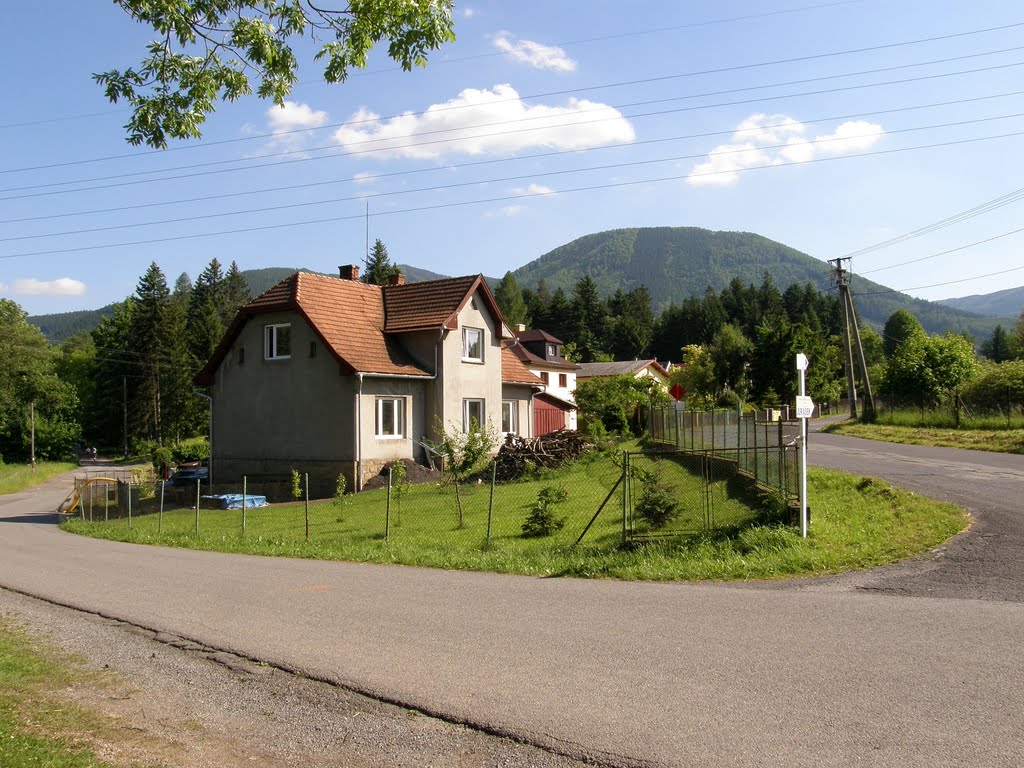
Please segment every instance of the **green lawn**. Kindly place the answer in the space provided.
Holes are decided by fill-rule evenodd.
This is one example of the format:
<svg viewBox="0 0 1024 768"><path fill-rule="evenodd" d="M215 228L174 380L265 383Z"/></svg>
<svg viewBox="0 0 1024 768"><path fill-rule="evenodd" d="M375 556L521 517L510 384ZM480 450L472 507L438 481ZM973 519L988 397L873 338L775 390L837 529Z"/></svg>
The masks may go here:
<svg viewBox="0 0 1024 768"><path fill-rule="evenodd" d="M852 421L843 421L828 426L823 431L831 433L895 443L957 448L1017 454L1024 453L1024 428L965 429L878 423L864 423Z"/></svg>
<svg viewBox="0 0 1024 768"><path fill-rule="evenodd" d="M621 491L616 491L580 545L572 546L619 477L617 466L607 459L583 462L540 479L496 486L489 546L486 542L490 488L485 483L464 488L463 522L460 528L452 489L426 485L412 487L399 506L392 502L389 535L385 542L385 493L377 490L356 494L343 507L326 500L310 504L308 543L304 505L291 503L247 510L243 532L241 511L199 510L197 535L194 509L134 516L130 529L125 519L91 523L77 518L64 523L68 530L98 537L168 546L280 556L388 563L527 574L662 580L681 579L751 579L836 571L891 562L933 547L963 529L968 521L959 509L872 481L823 470L810 470L812 535L804 541L791 529L766 522L773 519L770 507L751 508L725 479L716 481L706 497L698 477L666 461L661 475L684 510L672 529L695 534L621 548L623 524ZM547 485L564 486L569 497L553 509L566 523L554 536L524 540L519 532L541 488ZM709 503L719 532L702 532Z"/></svg>
<svg viewBox="0 0 1024 768"><path fill-rule="evenodd" d="M28 464L16 465L0 464L0 495L18 492L40 483L54 476L77 468L77 464L62 462L38 462L34 471Z"/></svg>
<svg viewBox="0 0 1024 768"><path fill-rule="evenodd" d="M59 700L59 691L84 675L73 671L67 662L51 651L44 650L10 622L0 618L0 765L4 768L103 768L110 765L96 759L89 750L79 745L69 734L98 731L99 720L75 706Z"/></svg>

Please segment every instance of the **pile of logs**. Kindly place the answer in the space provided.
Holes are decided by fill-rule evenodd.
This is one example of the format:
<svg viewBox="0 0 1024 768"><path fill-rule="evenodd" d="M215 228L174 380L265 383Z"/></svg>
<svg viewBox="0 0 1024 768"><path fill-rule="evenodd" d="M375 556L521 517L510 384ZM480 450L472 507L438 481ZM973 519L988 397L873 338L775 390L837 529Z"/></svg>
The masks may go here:
<svg viewBox="0 0 1024 768"><path fill-rule="evenodd" d="M561 467L579 458L589 450L590 444L585 436L574 430L560 430L535 438L527 438L509 433L497 456L496 479L500 482L516 480L540 468L551 469Z"/></svg>

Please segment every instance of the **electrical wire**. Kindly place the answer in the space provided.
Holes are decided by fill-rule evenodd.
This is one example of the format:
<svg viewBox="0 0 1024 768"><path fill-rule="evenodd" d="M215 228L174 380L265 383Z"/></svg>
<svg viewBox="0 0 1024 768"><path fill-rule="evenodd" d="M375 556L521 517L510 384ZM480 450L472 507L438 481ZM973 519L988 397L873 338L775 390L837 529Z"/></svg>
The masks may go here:
<svg viewBox="0 0 1024 768"><path fill-rule="evenodd" d="M458 141L494 137L515 133L556 128L571 128L628 117L632 119L746 104L814 95L821 95L898 84L902 84L1007 68L1024 66L1023 61L991 67L889 81L799 93L695 106L624 116L617 114L613 117L586 121L575 120L567 123L458 137ZM109 184L0 197L0 201L30 198L160 182L309 162L332 158L399 150L453 142L452 137L354 152L335 152L328 156L306 157L252 166L182 174L151 179L118 182ZM325 147L309 148L251 158L218 161L85 179L0 189L0 193L40 189L158 173L236 163L257 159L326 150L336 150L336 145ZM467 130L466 126L420 133L412 135L425 135ZM388 139L371 139L352 143L351 145L379 143ZM695 98L687 96L658 101L671 101Z"/></svg>
<svg viewBox="0 0 1024 768"><path fill-rule="evenodd" d="M956 140L923 145L809 160L749 167L740 169L610 183L573 188L549 192L516 194L483 199L435 204L375 213L374 217L427 211L544 196L660 183L683 180L692 176L711 176L744 171L804 165L872 156L885 155L918 150L953 146L1024 135L1024 130L990 136ZM272 224L206 233L196 233L118 243L0 255L0 259L7 259L91 251L185 240L216 236L274 230L364 218L364 214L357 214L294 222Z"/></svg>
<svg viewBox="0 0 1024 768"><path fill-rule="evenodd" d="M86 234L186 222L192 222L258 213L264 213L323 205L328 205L362 199L371 199L427 192L444 191L466 187L546 178L598 171L603 171L699 159L705 157L705 152L693 154L634 161L555 171L535 172L519 175L381 192L368 195L355 195L331 199L307 201L234 211L213 213L144 222L127 223L31 235L23 235L0 238L0 242L22 241L51 237ZM883 134L887 136L907 133L1024 117L1024 113L1013 114L893 130ZM803 146L816 146L884 135L875 132L866 134L824 138L807 141ZM786 142L780 144L715 152L714 157L776 149L784 149L792 146Z"/></svg>

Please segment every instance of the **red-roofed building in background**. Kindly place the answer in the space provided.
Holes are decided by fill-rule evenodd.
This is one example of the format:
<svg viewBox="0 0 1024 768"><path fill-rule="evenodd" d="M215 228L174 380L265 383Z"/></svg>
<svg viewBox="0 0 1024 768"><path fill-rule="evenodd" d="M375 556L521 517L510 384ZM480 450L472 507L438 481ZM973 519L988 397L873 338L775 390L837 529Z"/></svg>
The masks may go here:
<svg viewBox="0 0 1024 768"><path fill-rule="evenodd" d="M468 429L472 422L491 424L496 430L533 436L533 399L544 389L539 378L503 347L514 339L487 284L480 275L405 284L400 275L387 287L360 283L357 265L341 267L341 278L298 271L241 308L215 352L196 378L212 397L212 481L229 482L248 477L286 477L294 467L310 474L310 481L332 482L343 472L354 489L395 459L424 460L423 440L431 438L437 420L447 428Z"/></svg>
<svg viewBox="0 0 1024 768"><path fill-rule="evenodd" d="M545 387L542 395L533 399L535 435L541 435L564 428L577 429L577 411L574 398L578 365L567 360L564 356L564 343L542 329L527 330L524 325L517 325L514 329L515 340L510 346L510 350L533 374L540 378Z"/></svg>

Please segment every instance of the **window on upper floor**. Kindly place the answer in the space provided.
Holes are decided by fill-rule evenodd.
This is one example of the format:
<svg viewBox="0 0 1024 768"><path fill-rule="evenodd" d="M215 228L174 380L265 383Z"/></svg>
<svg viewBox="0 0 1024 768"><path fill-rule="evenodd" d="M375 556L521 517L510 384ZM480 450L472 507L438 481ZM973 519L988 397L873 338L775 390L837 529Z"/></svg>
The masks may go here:
<svg viewBox="0 0 1024 768"><path fill-rule="evenodd" d="M464 418L463 427L465 432L476 431L480 430L486 423L485 404L483 399L463 399L464 413Z"/></svg>
<svg viewBox="0 0 1024 768"><path fill-rule="evenodd" d="M553 344L547 344L547 358L554 358L558 356L557 345Z"/></svg>
<svg viewBox="0 0 1024 768"><path fill-rule="evenodd" d="M568 379L567 374L561 373L563 374L559 374L559 387L563 388L567 388L568 384Z"/></svg>
<svg viewBox="0 0 1024 768"><path fill-rule="evenodd" d="M375 436L381 439L395 439L404 437L405 413L405 399L398 397L377 397L376 403Z"/></svg>
<svg viewBox="0 0 1024 768"><path fill-rule="evenodd" d="M507 433L518 433L518 405L517 401L511 400L506 400L502 402L502 432Z"/></svg>
<svg viewBox="0 0 1024 768"><path fill-rule="evenodd" d="M271 360L276 359L285 359L290 358L291 354L290 324L275 324L265 326L265 359Z"/></svg>
<svg viewBox="0 0 1024 768"><path fill-rule="evenodd" d="M545 371L540 372L540 377L544 385L549 385L549 373Z"/></svg>
<svg viewBox="0 0 1024 768"><path fill-rule="evenodd" d="M476 362L483 362L484 344L484 334L483 329L467 327L463 329L462 342L462 357L463 361Z"/></svg>

